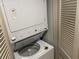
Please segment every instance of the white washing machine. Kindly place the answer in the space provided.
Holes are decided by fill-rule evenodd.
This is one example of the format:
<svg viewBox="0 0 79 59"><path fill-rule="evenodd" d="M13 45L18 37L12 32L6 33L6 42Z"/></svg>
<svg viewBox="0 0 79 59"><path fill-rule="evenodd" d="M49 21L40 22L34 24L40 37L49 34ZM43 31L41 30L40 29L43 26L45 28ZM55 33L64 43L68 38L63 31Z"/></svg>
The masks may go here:
<svg viewBox="0 0 79 59"><path fill-rule="evenodd" d="M37 41L33 46L30 47L30 45L28 49L27 47L20 51L15 53L15 58L18 59L54 59L54 47L53 47L47 43L41 40ZM34 49L35 49L35 50L34 51ZM33 51L32 52L32 50L33 50Z"/></svg>
<svg viewBox="0 0 79 59"><path fill-rule="evenodd" d="M13 53L15 54L15 59L53 59L54 55L54 48L52 46L41 40L40 39L43 35L44 32L48 30L47 17L47 0L0 0L0 5L4 19L5 24L7 29L10 40L11 44L12 43L14 51L17 51Z"/></svg>

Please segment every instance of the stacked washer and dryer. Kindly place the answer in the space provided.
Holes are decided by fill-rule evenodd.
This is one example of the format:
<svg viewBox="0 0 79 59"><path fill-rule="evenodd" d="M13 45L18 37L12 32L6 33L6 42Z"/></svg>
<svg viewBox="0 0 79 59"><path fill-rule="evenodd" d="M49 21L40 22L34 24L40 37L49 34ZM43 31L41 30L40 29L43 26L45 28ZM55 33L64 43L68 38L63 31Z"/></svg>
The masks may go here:
<svg viewBox="0 0 79 59"><path fill-rule="evenodd" d="M9 36L10 40L10 41L12 44L14 51L15 59L54 59L54 47L50 45L39 38L41 38L43 36L44 32L48 30L47 17L47 1L45 0L1 0L1 6L2 12L4 16L4 19Z"/></svg>

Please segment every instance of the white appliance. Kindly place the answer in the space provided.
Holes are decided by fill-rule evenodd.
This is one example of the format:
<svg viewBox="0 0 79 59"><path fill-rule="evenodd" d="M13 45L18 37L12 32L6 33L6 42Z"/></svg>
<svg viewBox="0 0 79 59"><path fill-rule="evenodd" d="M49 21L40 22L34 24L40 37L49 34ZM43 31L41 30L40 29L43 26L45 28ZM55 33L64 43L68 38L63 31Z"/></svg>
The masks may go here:
<svg viewBox="0 0 79 59"><path fill-rule="evenodd" d="M38 57L37 59L45 59L43 58L47 59L53 59L53 57L51 58L49 57L47 58L47 54L48 56L52 55L53 56L53 47L48 44L45 43L46 42L41 41L37 41L38 44L36 44L37 43L35 41L40 39L41 36L42 38L43 33L48 29L47 18L47 0L0 0L0 5L4 19L4 20L8 33L11 43L13 44L14 50L19 50L17 51L21 50L21 48L25 47L25 46L29 45L33 42L35 42L35 43L32 43L36 45L33 46L38 45L39 45L39 49L38 50L35 49L37 48L35 48L29 51L33 51L29 53L32 53L30 54L34 53L35 56L39 56ZM33 57L35 58L32 54L29 58L26 56L22 57L24 56L19 55L19 53L17 52L14 53L18 55L17 57L21 56L20 57L20 58L25 59L27 58L30 59L31 56L31 58ZM46 44L47 47L50 47L46 50L43 49L45 44ZM28 46L28 48L26 47L27 48L26 51L30 47ZM27 56L29 52L27 51L28 52L27 54ZM32 45L31 48L33 47ZM52 51L51 53L49 52ZM36 53L37 50L37 54ZM41 52L39 52L40 50ZM41 53L41 55L39 54ZM15 59L17 59L16 57Z"/></svg>
<svg viewBox="0 0 79 59"><path fill-rule="evenodd" d="M40 50L39 48L38 52L31 56L25 57L27 55L23 56L21 55L16 52L15 55L16 59L54 59L54 47L53 47L47 43L41 40L40 40L37 42L40 46Z"/></svg>

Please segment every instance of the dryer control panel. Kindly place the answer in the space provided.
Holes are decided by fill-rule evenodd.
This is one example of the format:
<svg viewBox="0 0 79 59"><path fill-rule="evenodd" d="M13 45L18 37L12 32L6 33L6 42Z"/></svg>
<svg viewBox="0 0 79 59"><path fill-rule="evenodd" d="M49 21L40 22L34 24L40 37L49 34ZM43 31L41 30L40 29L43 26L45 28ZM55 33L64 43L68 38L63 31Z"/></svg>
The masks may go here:
<svg viewBox="0 0 79 59"><path fill-rule="evenodd" d="M1 9L2 7L4 11L3 10L3 14L5 18L5 23L6 23L10 38L11 38L11 42L14 43L12 42L16 42L23 39L24 38L26 38L41 32L46 30L48 28L47 21L47 5L46 0L3 0L1 1L2 3Z"/></svg>

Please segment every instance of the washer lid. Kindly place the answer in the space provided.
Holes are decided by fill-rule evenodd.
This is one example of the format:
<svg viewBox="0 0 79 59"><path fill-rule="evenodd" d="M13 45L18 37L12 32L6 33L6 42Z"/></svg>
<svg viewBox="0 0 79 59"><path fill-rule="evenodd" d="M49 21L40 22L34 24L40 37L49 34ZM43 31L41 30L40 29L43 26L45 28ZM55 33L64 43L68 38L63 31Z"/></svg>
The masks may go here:
<svg viewBox="0 0 79 59"><path fill-rule="evenodd" d="M5 13L7 17L7 19L9 26L11 32L17 31L22 29L36 25L43 23L45 23L45 20L48 20L45 18L48 18L44 15L46 14L45 7L46 7L45 2L47 1L41 0L3 0L3 4L5 9Z"/></svg>

